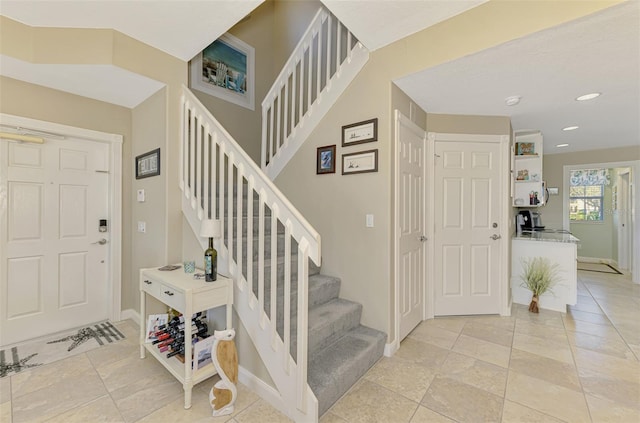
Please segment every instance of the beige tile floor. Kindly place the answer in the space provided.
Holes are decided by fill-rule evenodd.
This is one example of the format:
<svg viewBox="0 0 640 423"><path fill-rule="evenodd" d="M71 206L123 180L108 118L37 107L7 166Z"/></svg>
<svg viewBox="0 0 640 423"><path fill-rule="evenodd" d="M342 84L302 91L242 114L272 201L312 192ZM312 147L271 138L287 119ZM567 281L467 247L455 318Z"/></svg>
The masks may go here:
<svg viewBox="0 0 640 423"><path fill-rule="evenodd" d="M579 275L579 301L567 314L543 311L538 315L530 314L525 306L514 305L511 317L484 316L439 318L423 322L404 341L394 357L382 359L340 400L321 418L322 423L387 422L640 422L640 286L631 284L629 277L581 271ZM192 409L184 410L181 385L153 359L139 360L137 325L127 321L119 324L127 340L0 379L0 422L80 422L173 422L285 422L290 421L242 385L234 416L211 418L208 395L213 380L202 382L194 388Z"/></svg>

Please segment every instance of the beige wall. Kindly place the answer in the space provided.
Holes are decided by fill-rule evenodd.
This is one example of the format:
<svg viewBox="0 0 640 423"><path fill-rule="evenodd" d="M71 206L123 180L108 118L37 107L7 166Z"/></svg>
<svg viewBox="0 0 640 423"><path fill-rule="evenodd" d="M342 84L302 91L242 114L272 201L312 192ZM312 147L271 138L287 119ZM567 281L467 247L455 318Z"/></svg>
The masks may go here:
<svg viewBox="0 0 640 423"><path fill-rule="evenodd" d="M130 299L130 293L132 265L131 258L132 254L131 219L131 189L132 167L125 165L132 162L132 140L131 129L132 115L130 109L55 90L5 77L0 77L0 112L13 115L109 133L123 135L122 151L123 169L122 204L123 208L122 221L122 287L121 300L123 309L132 308L137 309L135 299Z"/></svg>
<svg viewBox="0 0 640 423"><path fill-rule="evenodd" d="M362 323L388 333L390 342L394 340L389 294L394 283L392 279L391 220L392 200L392 135L391 116L392 80L406 75L577 18L615 4L614 2L487 2L472 10L371 53L369 61L275 181L292 202L318 231L322 238L322 272L342 278L341 296L364 304ZM338 164L342 154L376 148L379 153L379 170L375 173L341 176L339 163L336 174L315 175L316 150L319 146L337 144ZM340 146L340 126L378 117L378 142L344 148ZM450 122L451 118L434 116L433 130L470 132L466 123L460 128ZM365 228L365 214L374 214L375 228ZM485 119L468 118L476 122L481 132L490 131L484 126ZM427 130L431 131L429 118L427 116Z"/></svg>
<svg viewBox="0 0 640 423"><path fill-rule="evenodd" d="M273 54L274 75L278 75L283 66L298 43L318 10L323 7L322 3L317 0L294 1L290 0L284 1L278 1L268 0L268 2L273 3L273 25L274 25L272 54Z"/></svg>
<svg viewBox="0 0 640 423"><path fill-rule="evenodd" d="M427 113L427 128L428 132L467 134L492 135L510 135L510 118L503 116L467 116L455 115L435 114Z"/></svg>
<svg viewBox="0 0 640 423"><path fill-rule="evenodd" d="M164 141L167 137L166 126L155 124L164 120L166 113L166 89L162 89L132 110L132 136L135 141L132 150L133 158L160 147L161 169L160 175L135 180L135 160L124 162L124 166L131 167L134 176L131 180L132 189L131 194L131 226L125 229L130 231L132 235L132 269L131 280L138 282L139 269L160 266L166 264L167 236L166 220L167 184L167 167L168 159ZM139 286L136 282L129 286L129 297L135 301L134 309L138 310L139 298ZM145 191L145 202L137 202L137 192L140 188ZM137 231L137 222L146 222L146 232L142 233Z"/></svg>

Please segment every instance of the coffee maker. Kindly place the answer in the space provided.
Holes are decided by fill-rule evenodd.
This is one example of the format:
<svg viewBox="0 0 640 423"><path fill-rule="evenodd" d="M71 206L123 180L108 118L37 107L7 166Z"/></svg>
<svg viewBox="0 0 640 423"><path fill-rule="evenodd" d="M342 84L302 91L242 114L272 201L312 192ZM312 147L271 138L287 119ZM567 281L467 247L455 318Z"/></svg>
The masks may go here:
<svg viewBox="0 0 640 423"><path fill-rule="evenodd" d="M542 224L541 213L529 210L520 210L517 215L523 217L520 219L521 225L521 230L526 231L539 231L544 230L545 227ZM516 225L518 225L518 217L516 220Z"/></svg>

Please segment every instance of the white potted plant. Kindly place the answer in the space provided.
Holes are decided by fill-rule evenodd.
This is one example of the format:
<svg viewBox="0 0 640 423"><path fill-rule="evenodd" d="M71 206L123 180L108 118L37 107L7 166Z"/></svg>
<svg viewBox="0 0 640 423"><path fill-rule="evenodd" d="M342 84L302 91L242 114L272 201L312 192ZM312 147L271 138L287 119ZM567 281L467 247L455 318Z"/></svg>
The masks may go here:
<svg viewBox="0 0 640 423"><path fill-rule="evenodd" d="M529 306L529 311L535 313L539 312L538 304L540 296L547 292L553 292L552 289L558 279L559 267L558 263L552 263L547 257L535 257L528 259L522 259L523 272L520 279L524 282L520 285L532 291L532 300Z"/></svg>

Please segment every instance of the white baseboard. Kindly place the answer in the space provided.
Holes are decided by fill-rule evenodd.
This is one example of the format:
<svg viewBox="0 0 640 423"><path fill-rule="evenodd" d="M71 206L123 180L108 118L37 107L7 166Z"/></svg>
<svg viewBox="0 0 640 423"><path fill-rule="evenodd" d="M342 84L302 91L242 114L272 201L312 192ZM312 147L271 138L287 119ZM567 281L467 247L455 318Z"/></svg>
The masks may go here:
<svg viewBox="0 0 640 423"><path fill-rule="evenodd" d="M384 353L383 353L385 357L391 357L398 351L399 347L398 343L397 341L393 341L393 342L385 344L384 351Z"/></svg>
<svg viewBox="0 0 640 423"><path fill-rule="evenodd" d="M140 314L136 311L132 309L127 309L122 311L120 316L122 320L126 320L129 319L133 321L140 326Z"/></svg>
<svg viewBox="0 0 640 423"><path fill-rule="evenodd" d="M616 266L617 266L617 262L615 260L611 259L598 258L588 257L584 257L578 256L577 259L579 262L588 263L609 264Z"/></svg>
<svg viewBox="0 0 640 423"><path fill-rule="evenodd" d="M250 372L242 366L238 366L239 373L238 374L238 380L253 392L258 395L272 406L285 415L287 415L288 411L284 403L282 398L277 390Z"/></svg>

